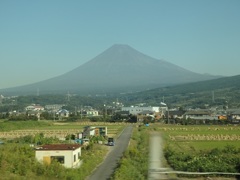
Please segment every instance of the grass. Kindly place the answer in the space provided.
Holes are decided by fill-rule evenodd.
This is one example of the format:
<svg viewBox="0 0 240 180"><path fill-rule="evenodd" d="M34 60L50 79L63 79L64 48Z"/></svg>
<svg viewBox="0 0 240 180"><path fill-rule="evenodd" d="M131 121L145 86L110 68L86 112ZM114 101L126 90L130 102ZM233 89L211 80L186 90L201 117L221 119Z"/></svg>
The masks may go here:
<svg viewBox="0 0 240 180"><path fill-rule="evenodd" d="M196 126L166 125L154 124L156 130L161 132L164 138L165 142L177 149L184 151L200 150L206 150L216 148L222 148L226 146L227 145L231 145L237 148L240 148L240 127L238 126L203 126L205 125L200 126Z"/></svg>
<svg viewBox="0 0 240 180"><path fill-rule="evenodd" d="M19 136L19 135L24 136L31 134L42 133L47 136L53 136L51 137L60 136L58 137L66 136L66 133L69 134L81 133L84 129L84 127L89 125L90 126L96 127L103 126L107 127L107 135L110 137L118 137L118 136L122 131L126 124L122 123L112 123L94 122L96 123L88 122L73 122L41 121L22 121L12 122L14 121L7 122L7 121L0 124L0 138L13 138Z"/></svg>
<svg viewBox="0 0 240 180"><path fill-rule="evenodd" d="M2 168L1 168L2 176L0 179L73 179L71 180L78 179L86 179L86 177L90 175L93 170L101 163L108 152L110 147L104 145L98 144L91 144L91 146L82 149L82 157L83 163L81 167L76 169L67 169L57 170L53 167L52 175L51 176L46 173L52 169L47 168L43 168L43 173L39 175L35 173L35 168L30 168L31 166L29 164L29 168L22 168L27 172L27 176L23 178L18 172L12 172L8 173L7 171L15 164L19 166L25 164L17 158L21 157L29 160L29 157L26 157L27 153L24 153L20 156L19 151L15 151L13 156L17 159L12 160L13 155L9 155L14 151L8 149L11 147L20 148L20 144L12 143L6 143L2 148L6 148L6 151L1 150L0 157L1 157L0 162L1 167L4 165L6 171ZM75 122L65 123L41 122L36 122L25 121L23 122L4 122L4 125L0 123L0 127L2 125L3 129L0 130L2 132L13 131L21 129L22 130L34 130L32 131L41 130L47 130L47 131L75 129L83 130L83 127L87 125ZM118 136L122 131L126 124L118 124L94 123L89 123L89 125L94 126L107 126L109 132L113 133L114 136ZM36 163L32 149L27 152L31 152L31 162ZM9 153L7 160L2 161L2 153L4 153L7 157L6 152ZM42 166L39 165L40 171ZM57 176L59 178L53 178ZM19 161L20 163L15 163ZM18 129L17 127L21 127ZM26 147L30 148L29 146Z"/></svg>

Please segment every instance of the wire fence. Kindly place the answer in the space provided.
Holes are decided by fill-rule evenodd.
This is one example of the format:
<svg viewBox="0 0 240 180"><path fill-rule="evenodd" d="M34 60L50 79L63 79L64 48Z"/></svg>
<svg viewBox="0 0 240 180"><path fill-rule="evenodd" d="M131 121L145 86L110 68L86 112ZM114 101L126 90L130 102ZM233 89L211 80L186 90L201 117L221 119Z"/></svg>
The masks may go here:
<svg viewBox="0 0 240 180"><path fill-rule="evenodd" d="M200 175L198 176L212 175L217 176L215 175L222 176L231 176L235 177L233 176L240 178L240 173L221 172L193 172L179 171L175 171L169 168L159 168L155 169L149 169L149 174L159 174L159 179L169 179L173 179L169 177L167 178L166 177L166 176L164 177L166 178L160 178L164 176L161 175L169 175L171 174L184 175Z"/></svg>

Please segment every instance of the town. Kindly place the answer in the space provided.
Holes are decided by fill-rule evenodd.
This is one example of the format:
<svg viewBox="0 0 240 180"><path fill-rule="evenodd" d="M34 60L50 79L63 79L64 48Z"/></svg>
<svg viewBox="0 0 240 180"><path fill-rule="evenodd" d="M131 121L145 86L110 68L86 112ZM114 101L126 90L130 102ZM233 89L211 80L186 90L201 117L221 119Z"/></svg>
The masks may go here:
<svg viewBox="0 0 240 180"><path fill-rule="evenodd" d="M207 106L204 109L200 107L190 108L192 107L175 107L172 104L170 109L167 104L161 101L158 106L145 105L147 103L140 103L126 107L123 103L117 101L108 104L98 105L94 107L87 105L82 105L74 106L74 108L70 107L71 110L67 109L68 105L64 104L27 104L26 106L17 104L16 105L17 97L5 97L0 94L0 115L1 119L14 120L26 120L24 119L38 120L83 121L87 120L92 121L121 122L163 122L167 124L183 124L181 125L194 124L240 124L240 108L234 107L229 108L225 105Z"/></svg>

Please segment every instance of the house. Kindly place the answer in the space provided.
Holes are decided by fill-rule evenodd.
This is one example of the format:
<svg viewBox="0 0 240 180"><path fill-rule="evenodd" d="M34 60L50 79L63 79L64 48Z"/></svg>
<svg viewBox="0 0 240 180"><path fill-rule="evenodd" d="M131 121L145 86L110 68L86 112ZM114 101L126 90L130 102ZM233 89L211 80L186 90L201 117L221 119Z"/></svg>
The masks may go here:
<svg viewBox="0 0 240 180"><path fill-rule="evenodd" d="M43 108L42 106L33 104L33 105L28 106L24 109L27 111L43 111L44 110L44 106Z"/></svg>
<svg viewBox="0 0 240 180"><path fill-rule="evenodd" d="M40 120L40 115L42 114L38 111L34 111L30 110L32 111L27 111L27 116L30 117L37 117L38 120Z"/></svg>
<svg viewBox="0 0 240 180"><path fill-rule="evenodd" d="M81 153L81 145L77 144L50 144L48 145L44 145L40 146L35 149L35 156L38 161L41 162L49 164L54 160L62 164L64 167L69 168L74 168L79 167L81 163L80 159Z"/></svg>
<svg viewBox="0 0 240 180"><path fill-rule="evenodd" d="M148 107L134 106L130 106L132 107L122 107L122 109L120 110L124 111L128 111L130 114L135 115L139 114L139 113L144 111L148 111L157 112L155 113L159 112L159 109L161 108L157 107L150 107L152 106Z"/></svg>
<svg viewBox="0 0 240 180"><path fill-rule="evenodd" d="M62 118L63 117L67 117L65 118L69 117L69 111L65 109L63 109L59 110L56 114L60 117Z"/></svg>
<svg viewBox="0 0 240 180"><path fill-rule="evenodd" d="M169 110L168 115L170 119L183 119L183 114L184 116L185 111L175 110Z"/></svg>
<svg viewBox="0 0 240 180"><path fill-rule="evenodd" d="M231 113L231 116L232 122L236 123L240 123L240 109L238 110L237 110Z"/></svg>
<svg viewBox="0 0 240 180"><path fill-rule="evenodd" d="M96 110L87 110L86 112L86 116L90 117L91 116L98 116L98 111Z"/></svg>
<svg viewBox="0 0 240 180"><path fill-rule="evenodd" d="M213 115L210 111L202 110L192 110L194 111L189 111L185 112L184 116L186 119L191 118L189 119L202 120L217 120L218 118L217 116Z"/></svg>
<svg viewBox="0 0 240 180"><path fill-rule="evenodd" d="M48 104L50 105L46 105L45 108L47 110L52 111L56 111L60 109L62 109L62 107L66 105L62 104Z"/></svg>
<svg viewBox="0 0 240 180"><path fill-rule="evenodd" d="M153 111L148 110L144 110L144 111L138 113L137 116L138 121L143 121L146 117L150 117L152 121L153 119L154 121L155 116L155 112Z"/></svg>

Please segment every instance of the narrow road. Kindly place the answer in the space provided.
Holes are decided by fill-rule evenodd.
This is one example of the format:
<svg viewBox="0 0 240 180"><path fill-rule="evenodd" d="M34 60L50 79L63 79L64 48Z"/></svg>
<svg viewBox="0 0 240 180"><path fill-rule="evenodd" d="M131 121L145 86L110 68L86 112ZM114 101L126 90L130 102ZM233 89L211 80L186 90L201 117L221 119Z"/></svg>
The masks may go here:
<svg viewBox="0 0 240 180"><path fill-rule="evenodd" d="M119 137L115 142L115 146L111 147L111 149L109 153L103 162L92 174L92 175L87 178L87 180L106 180L110 179L111 175L113 174L118 162L122 156L124 151L125 151L128 146L129 142L132 132L133 126L131 125L132 126L127 126L123 131Z"/></svg>
<svg viewBox="0 0 240 180"><path fill-rule="evenodd" d="M167 175L165 174L159 174L158 172L162 170L164 170L163 163L164 156L163 155L163 144L161 136L159 133L152 133L150 137L150 142L149 163L149 167L148 180L156 180L165 179L169 179Z"/></svg>

